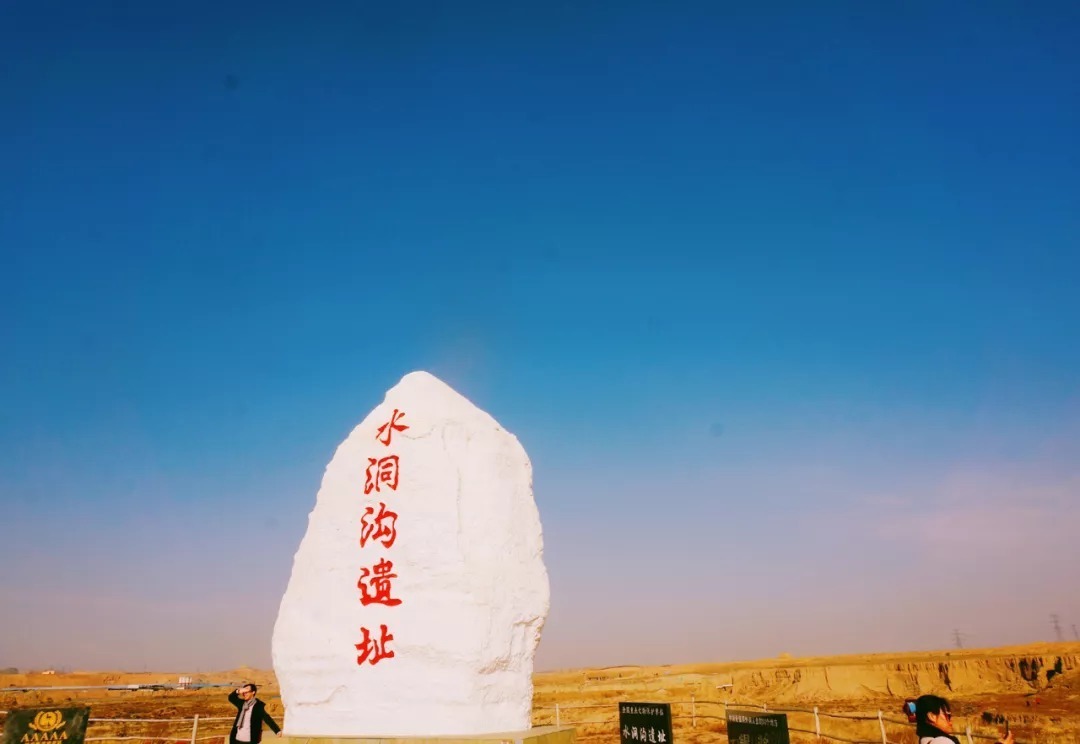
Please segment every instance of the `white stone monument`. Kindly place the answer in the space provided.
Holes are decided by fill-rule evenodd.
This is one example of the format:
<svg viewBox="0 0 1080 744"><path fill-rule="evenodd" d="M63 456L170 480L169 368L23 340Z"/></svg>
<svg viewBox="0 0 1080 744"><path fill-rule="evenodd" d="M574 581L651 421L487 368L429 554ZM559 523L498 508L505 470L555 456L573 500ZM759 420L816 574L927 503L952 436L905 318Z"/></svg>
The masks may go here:
<svg viewBox="0 0 1080 744"><path fill-rule="evenodd" d="M285 733L291 737L393 737L466 736L529 730L531 723L533 657L549 607L549 582L543 560L541 525L533 497L531 464L519 441L489 416L431 374L416 371L404 377L339 447L327 468L279 610L272 641L273 662L285 710Z"/></svg>

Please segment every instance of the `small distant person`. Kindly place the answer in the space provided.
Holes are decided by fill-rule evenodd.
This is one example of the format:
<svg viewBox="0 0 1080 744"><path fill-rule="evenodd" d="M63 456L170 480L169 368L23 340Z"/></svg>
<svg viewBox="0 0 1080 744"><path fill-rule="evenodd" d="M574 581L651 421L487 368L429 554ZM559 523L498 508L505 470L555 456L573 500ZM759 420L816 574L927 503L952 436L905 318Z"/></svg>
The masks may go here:
<svg viewBox="0 0 1080 744"><path fill-rule="evenodd" d="M959 739L953 735L953 728L951 708L947 700L941 697L932 695L924 695L915 700L916 732L919 744L960 744ZM1007 728L1004 736L998 739L997 744L1015 744L1013 735Z"/></svg>
<svg viewBox="0 0 1080 744"><path fill-rule="evenodd" d="M247 683L232 692L228 697L229 702L239 710L230 733L230 744L259 744L262 737L262 726L264 722L280 738L282 730L266 711L265 703L256 698L257 686L251 683Z"/></svg>

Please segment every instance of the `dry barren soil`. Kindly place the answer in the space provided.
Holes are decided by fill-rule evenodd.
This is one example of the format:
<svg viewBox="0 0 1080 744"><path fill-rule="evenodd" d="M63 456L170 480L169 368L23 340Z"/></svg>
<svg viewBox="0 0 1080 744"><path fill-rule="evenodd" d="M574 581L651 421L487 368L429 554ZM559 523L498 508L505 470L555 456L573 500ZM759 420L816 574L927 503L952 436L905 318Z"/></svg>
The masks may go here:
<svg viewBox="0 0 1080 744"><path fill-rule="evenodd" d="M536 673L533 723L573 725L581 742L618 742L617 702L658 702L671 704L676 744L726 743L725 710L737 706L756 706L787 713L790 727L812 733L793 733L794 741L813 741L816 729L830 739L876 742L886 741L907 744L915 740L899 709L904 699L926 693L941 694L952 701L962 742L969 727L973 738L997 736L1006 717L1020 742L1080 742L1080 642L1002 648L794 659L785 657L752 661L651 667L631 666ZM194 716L200 716L195 738L208 744L219 744L231 721L233 708L224 700L229 688L107 690L98 686L175 684L180 674L191 674L197 682L235 685L245 681L256 682L271 714L280 722L284 716L273 671L240 669L208 674L192 674L184 669L172 672L74 672L66 674L0 674L0 710L68 703L90 705L93 721L87 737L128 737L128 741L191 741ZM96 689L24 691L20 687L51 687L92 686Z"/></svg>

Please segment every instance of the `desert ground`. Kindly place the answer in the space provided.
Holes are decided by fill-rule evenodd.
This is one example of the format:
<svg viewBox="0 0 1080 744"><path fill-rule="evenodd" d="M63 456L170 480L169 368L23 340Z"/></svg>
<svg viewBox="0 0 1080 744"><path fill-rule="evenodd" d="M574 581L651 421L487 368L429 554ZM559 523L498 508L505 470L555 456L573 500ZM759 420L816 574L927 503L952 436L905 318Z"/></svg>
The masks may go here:
<svg viewBox="0 0 1080 744"><path fill-rule="evenodd" d="M574 725L580 742L617 742L617 702L670 702L676 744L708 744L726 742L725 709L747 705L787 714L793 741L814 741L818 729L825 740L881 742L883 728L887 742L911 744L916 740L900 709L904 698L932 692L953 700L956 728L962 742L969 728L974 741L999 735L1001 718L1007 718L1019 742L1080 742L1080 642L1000 648L795 659L784 656L753 661L666 666L626 666L536 673L533 725ZM130 742L191 742L195 715L200 716L195 738L210 744L221 744L234 714L225 698L230 688L111 690L107 689L26 691L19 688L175 684L182 673L199 682L233 686L248 680L261 685L259 696L279 723L285 717L272 670L243 669L197 675L185 670L134 673L96 672L0 674L0 710L68 703L90 705L92 719L87 738L126 737Z"/></svg>

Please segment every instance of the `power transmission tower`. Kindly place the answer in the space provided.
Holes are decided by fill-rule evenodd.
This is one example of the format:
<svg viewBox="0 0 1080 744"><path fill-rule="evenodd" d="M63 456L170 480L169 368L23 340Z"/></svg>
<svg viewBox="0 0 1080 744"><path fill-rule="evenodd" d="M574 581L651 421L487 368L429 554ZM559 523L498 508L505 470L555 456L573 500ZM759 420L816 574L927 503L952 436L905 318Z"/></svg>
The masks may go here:
<svg viewBox="0 0 1080 744"><path fill-rule="evenodd" d="M1056 639L1059 643L1063 641L1063 636L1060 624L1059 617L1057 614L1050 614L1051 621L1052 627L1053 627L1056 635Z"/></svg>

